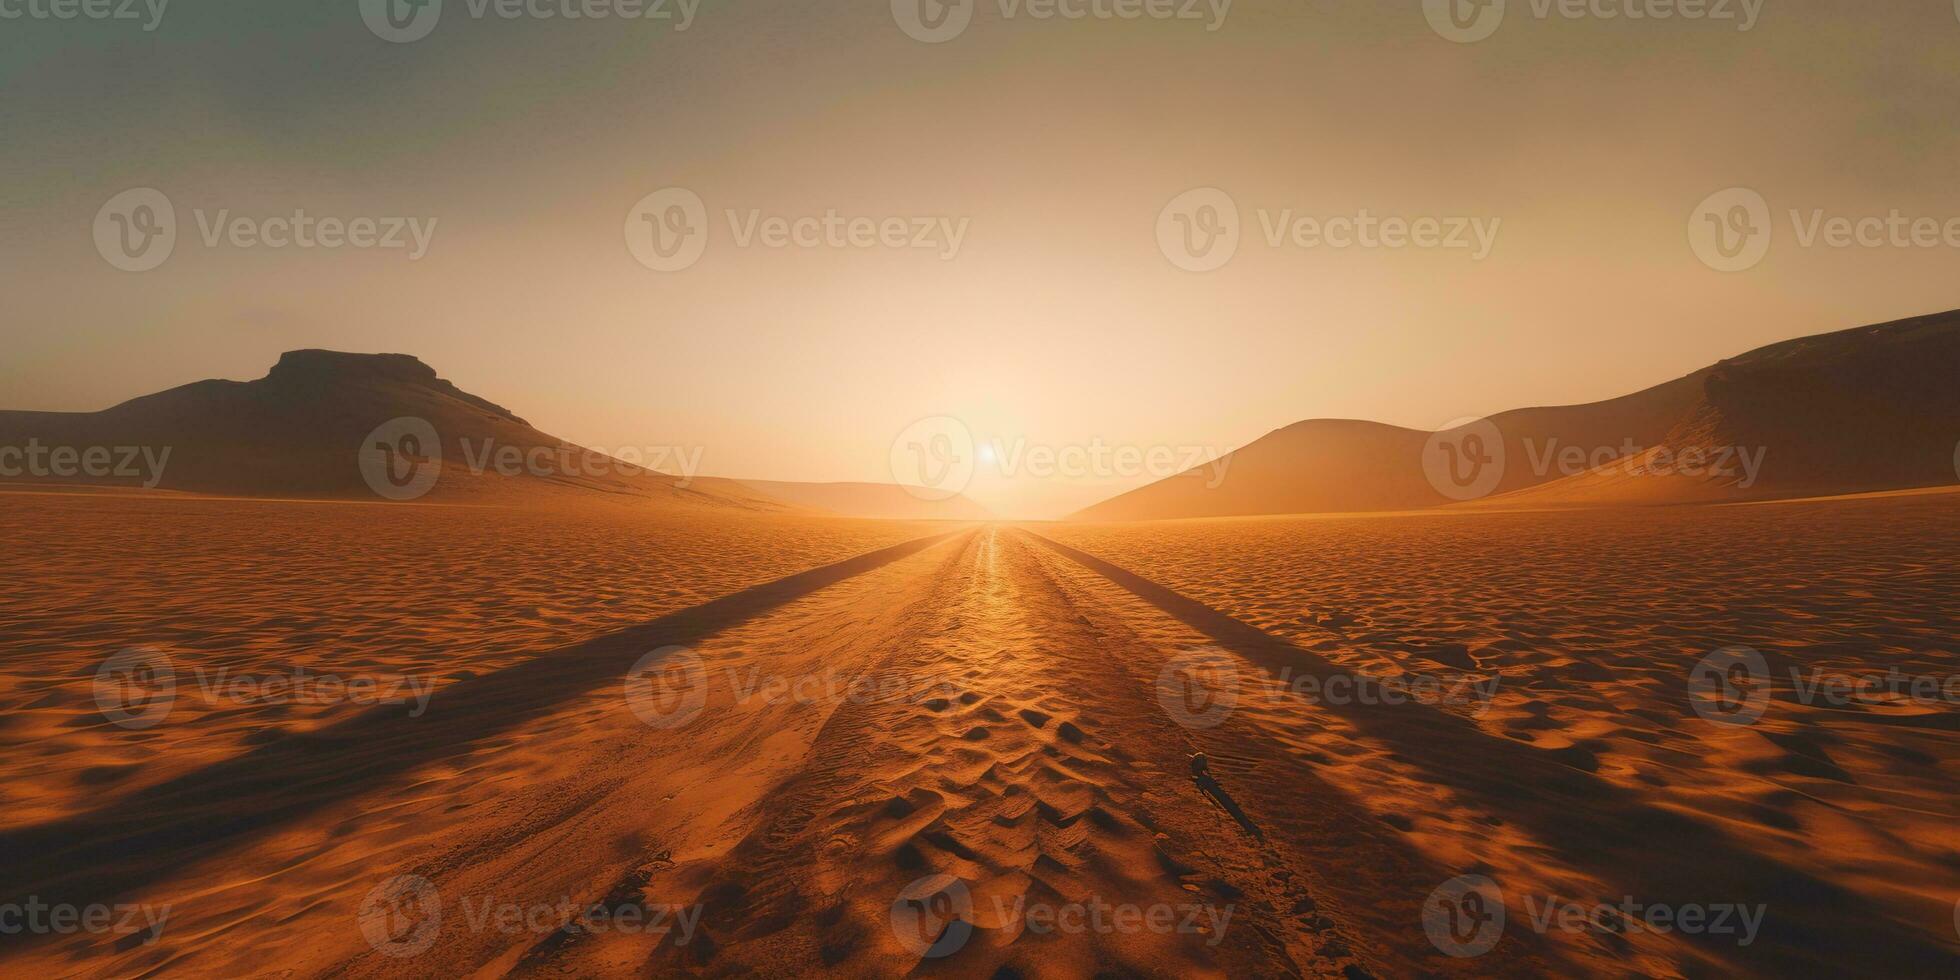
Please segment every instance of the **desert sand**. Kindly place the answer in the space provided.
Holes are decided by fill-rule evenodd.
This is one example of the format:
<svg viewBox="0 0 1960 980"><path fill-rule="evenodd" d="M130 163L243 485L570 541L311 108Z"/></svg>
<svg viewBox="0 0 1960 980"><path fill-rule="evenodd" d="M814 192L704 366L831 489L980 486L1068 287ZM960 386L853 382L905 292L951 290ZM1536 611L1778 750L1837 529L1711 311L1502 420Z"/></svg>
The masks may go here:
<svg viewBox="0 0 1960 980"><path fill-rule="evenodd" d="M988 520L994 517L988 510L959 493L935 500L939 496L892 484L858 483L812 483L780 481L743 480L742 484L766 497L813 511L839 516L897 520Z"/></svg>
<svg viewBox="0 0 1960 980"><path fill-rule="evenodd" d="M1960 753L1950 705L1801 705L1782 687L1758 725L1718 726L1690 710L1686 665L1713 648L1746 642L1777 663L1954 674L1952 554L1960 495L1948 493L1736 507L1026 526L873 522L704 508L401 506L12 493L0 511L9 576L2 892L47 900L170 908L160 935L43 937L0 947L0 966L29 975L608 975L1313 976L1491 975L1939 975L1960 951L1952 930ZM1644 933L1540 933L1516 924L1481 958L1452 959L1426 939L1421 916L1431 889L1466 872L1501 880L1507 895L1766 905L1757 941ZM271 671L296 661L320 672L432 678L427 707L247 705L199 691L196 670ZM135 643L169 652L181 683L168 723L136 732L106 722L89 691L102 652ZM1297 679L1407 674L1496 684L1489 700L1391 706L1308 702ZM1163 668L1196 650L1224 659L1237 696L1220 724L1192 728L1160 688ZM1018 908L1172 908L1189 929L1041 931ZM908 936L893 916L906 900L957 914L956 950L931 957L953 926ZM563 927L594 908L659 919L653 932ZM650 700L630 686L652 652L687 682ZM428 886L391 918L391 882Z"/></svg>

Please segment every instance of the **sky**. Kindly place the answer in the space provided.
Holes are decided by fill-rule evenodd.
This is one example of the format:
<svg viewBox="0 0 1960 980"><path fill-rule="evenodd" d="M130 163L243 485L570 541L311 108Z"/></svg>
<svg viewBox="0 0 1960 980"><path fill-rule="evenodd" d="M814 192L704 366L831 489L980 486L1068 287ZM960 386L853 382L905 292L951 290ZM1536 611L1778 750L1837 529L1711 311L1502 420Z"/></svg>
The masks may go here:
<svg viewBox="0 0 1960 980"><path fill-rule="evenodd" d="M84 412L204 377L256 378L290 348L409 353L552 434L595 448L696 447L703 475L814 481L892 481L894 448L922 419L953 418L985 453L968 494L1006 516L1055 517L1168 473L1092 459L1095 446L1183 462L1309 417L1363 418L1423 429L1518 406L1586 402L1634 391L1779 339L1960 307L1960 86L1960 10L1950 1L1721 0L1713 18L1635 18L1667 0L1594 0L1574 18L1546 0L1510 0L1497 21L1452 20L1418 0L1061 1L1081 18L1047 17L1044 0L923 0L525 0L444 1L432 20L365 18L361 1L132 3L135 20L54 19L47 0L1 0L0 85L1 408ZM129 272L104 242L151 242L124 193L149 188L170 202L176 237L160 266ZM298 212L375 231L374 247L274 247ZM1879 231L1834 246L1830 223L1892 216L1935 233ZM1387 217L1400 224L1362 241L1345 230ZM1155 8L1195 18L1097 16ZM1035 466L1039 448L1078 465Z"/></svg>

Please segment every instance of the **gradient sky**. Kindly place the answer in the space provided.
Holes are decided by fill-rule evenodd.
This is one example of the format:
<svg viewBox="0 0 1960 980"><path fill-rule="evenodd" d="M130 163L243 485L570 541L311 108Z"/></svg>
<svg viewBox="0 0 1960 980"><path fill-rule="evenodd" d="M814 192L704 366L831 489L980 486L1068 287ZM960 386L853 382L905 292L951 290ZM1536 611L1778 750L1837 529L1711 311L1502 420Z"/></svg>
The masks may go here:
<svg viewBox="0 0 1960 980"><path fill-rule="evenodd" d="M887 0L705 2L685 33L664 22L472 19L456 0L428 39L390 45L367 31L355 1L175 0L154 33L133 22L0 22L0 315L9 341L0 368L0 407L83 411L204 377L257 378L287 348L414 353L464 388L509 406L546 431L592 447L701 446L706 474L789 480L888 480L891 439L921 416L962 417L978 436L1037 445L1236 446L1302 418L1352 416L1429 429L1469 414L1617 396L1786 337L1960 307L1960 250L1800 248L1787 211L1960 218L1960 20L1950 0L1770 0L1748 33L1729 22L1536 19L1520 0L1490 40L1456 45L1432 32L1418 0L1239 0L1217 32L1189 22L1007 19L987 0L958 40L928 46L900 32ZM1502 218L1494 253L1272 249L1259 240L1258 209ZM434 218L431 253L205 249L191 211ZM961 253L738 248L722 211L944 217L971 221ZM1222 187L1243 209L1247 240L1225 269L1194 275L1167 262L1154 237L1158 212L1180 192ZM691 188L707 202L713 232L701 262L679 274L647 271L626 250L622 224L635 201L667 185ZM1768 259L1744 273L1713 272L1688 248L1688 217L1708 194L1737 185L1762 192L1779 225ZM184 226L170 262L142 275L111 269L91 239L98 208L133 186L163 189ZM971 495L1009 515L1055 516L1145 480L980 479Z"/></svg>

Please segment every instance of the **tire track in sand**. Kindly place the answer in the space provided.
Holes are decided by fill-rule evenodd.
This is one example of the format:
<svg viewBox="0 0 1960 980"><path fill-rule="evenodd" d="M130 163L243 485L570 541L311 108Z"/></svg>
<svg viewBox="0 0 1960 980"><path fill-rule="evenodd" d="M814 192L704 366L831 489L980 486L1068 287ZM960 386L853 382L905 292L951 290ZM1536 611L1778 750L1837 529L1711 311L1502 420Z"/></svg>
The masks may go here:
<svg viewBox="0 0 1960 980"><path fill-rule="evenodd" d="M1334 921L1320 912L1302 873L1201 796L1190 776L1191 741L1126 665L1076 607L1020 532L988 527L973 536L904 615L853 638L882 678L874 696L848 699L828 716L796 775L769 793L749 833L726 853L657 870L638 886L649 899L703 905L701 925L686 948L646 943L647 969L707 974L1040 976L1141 975L1366 975ZM541 972L590 973L603 963L574 949L553 949L529 962Z"/></svg>

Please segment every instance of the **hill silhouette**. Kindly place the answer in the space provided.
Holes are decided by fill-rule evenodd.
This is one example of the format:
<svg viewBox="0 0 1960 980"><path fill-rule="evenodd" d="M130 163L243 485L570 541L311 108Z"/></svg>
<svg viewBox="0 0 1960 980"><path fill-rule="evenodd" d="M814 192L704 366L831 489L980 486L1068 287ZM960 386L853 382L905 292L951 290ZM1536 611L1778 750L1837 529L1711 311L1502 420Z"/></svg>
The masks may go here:
<svg viewBox="0 0 1960 980"><path fill-rule="evenodd" d="M1951 312L1786 341L1759 349L1633 394L1592 404L1516 409L1436 433L1363 421L1314 419L1282 428L1234 452L1225 483L1208 489L1202 469L1180 474L1081 510L1071 520L1121 521L1295 513L1394 511L1438 507L1575 507L1691 503L1813 496L1949 485L1956 482L1955 447L1960 431L1960 313ZM1459 445L1474 432L1502 445L1500 475L1467 501L1436 480L1439 447Z"/></svg>

